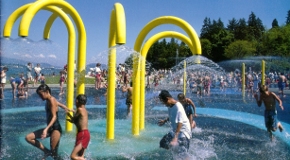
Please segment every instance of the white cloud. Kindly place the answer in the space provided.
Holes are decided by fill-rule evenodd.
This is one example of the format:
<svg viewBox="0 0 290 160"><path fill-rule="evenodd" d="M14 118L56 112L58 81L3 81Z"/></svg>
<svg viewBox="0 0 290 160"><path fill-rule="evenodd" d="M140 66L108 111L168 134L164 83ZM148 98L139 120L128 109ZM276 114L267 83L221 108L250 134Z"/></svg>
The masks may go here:
<svg viewBox="0 0 290 160"><path fill-rule="evenodd" d="M50 58L55 58L56 59L57 58L56 55L52 54L47 56Z"/></svg>
<svg viewBox="0 0 290 160"><path fill-rule="evenodd" d="M27 58L32 58L32 56L28 54L24 54L24 55L21 56Z"/></svg>
<svg viewBox="0 0 290 160"><path fill-rule="evenodd" d="M46 57L42 54L38 54L40 55L35 55L35 57L45 58Z"/></svg>

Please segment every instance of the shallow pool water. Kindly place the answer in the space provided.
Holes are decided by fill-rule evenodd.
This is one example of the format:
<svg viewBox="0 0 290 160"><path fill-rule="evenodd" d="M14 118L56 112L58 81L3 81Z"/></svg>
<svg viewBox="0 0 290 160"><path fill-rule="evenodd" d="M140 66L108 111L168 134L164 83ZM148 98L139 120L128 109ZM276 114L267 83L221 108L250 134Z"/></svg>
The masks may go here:
<svg viewBox="0 0 290 160"><path fill-rule="evenodd" d="M279 131L275 132L275 140L270 142L268 135L264 126L263 113L264 107L257 107L254 99L250 96L242 97L240 93L233 90L228 90L222 93L217 89L212 89L212 95L199 98L194 94L189 93L186 95L196 103L198 116L195 120L198 126L193 131L193 137L191 140L189 152L192 159L242 159L240 160L249 159L278 159L285 160L290 159L290 132L289 99L284 97L283 101L285 110L281 111L278 107L278 118L284 126L284 130L281 134ZM88 95L89 127L92 139L86 152L87 159L173 159L173 155L168 151L159 148L159 142L163 135L169 131L169 124L161 127L157 126L158 119L163 118L167 115L167 108L161 104L156 96L158 95L158 91L147 91L146 96L146 119L145 130L141 131L139 136L132 136L131 131L131 119L126 119L126 113L125 96L122 92L118 91L116 95L116 111L115 134L115 140L111 141L106 140L106 98L103 91L97 91L92 88L86 88L86 94ZM1 104L1 159L40 159L42 154L39 150L27 144L24 139L26 134L36 129L44 127L45 121L44 102L35 94L33 88L29 92L30 96L26 99L16 99L13 101L11 97L11 90L7 89L5 92L5 99L0 102ZM59 151L61 159L68 159L74 144L75 138L75 131L62 134ZM52 88L52 94L60 101L65 103L65 96L59 97L58 94L59 88ZM62 127L65 128L65 115L64 111L60 109L59 116ZM179 91L171 91L172 94L175 98ZM47 147L49 143L48 139L43 141ZM202 101L205 105L201 107Z"/></svg>

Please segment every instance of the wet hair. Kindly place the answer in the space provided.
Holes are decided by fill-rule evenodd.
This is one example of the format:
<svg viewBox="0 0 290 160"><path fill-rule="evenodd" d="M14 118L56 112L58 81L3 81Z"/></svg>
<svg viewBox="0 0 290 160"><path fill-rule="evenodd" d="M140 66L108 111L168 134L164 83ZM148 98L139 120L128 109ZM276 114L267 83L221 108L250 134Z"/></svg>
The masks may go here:
<svg viewBox="0 0 290 160"><path fill-rule="evenodd" d="M160 94L159 95L159 99L165 102L166 100L167 102L168 98L172 98L171 94L166 90L161 90Z"/></svg>
<svg viewBox="0 0 290 160"><path fill-rule="evenodd" d="M3 67L3 71L4 70L8 71L8 67Z"/></svg>
<svg viewBox="0 0 290 160"><path fill-rule="evenodd" d="M39 94L39 91L48 92L51 94L51 90L48 85L44 84L42 84L36 89L36 93Z"/></svg>
<svg viewBox="0 0 290 160"><path fill-rule="evenodd" d="M185 99L185 95L183 93L179 93L177 97L179 99L183 99L181 100Z"/></svg>
<svg viewBox="0 0 290 160"><path fill-rule="evenodd" d="M83 105L85 105L87 101L87 96L84 94L79 94L76 98L76 99L78 102L79 103Z"/></svg>
<svg viewBox="0 0 290 160"><path fill-rule="evenodd" d="M266 93L264 92L268 91L268 87L265 85L261 85L259 89L261 93Z"/></svg>

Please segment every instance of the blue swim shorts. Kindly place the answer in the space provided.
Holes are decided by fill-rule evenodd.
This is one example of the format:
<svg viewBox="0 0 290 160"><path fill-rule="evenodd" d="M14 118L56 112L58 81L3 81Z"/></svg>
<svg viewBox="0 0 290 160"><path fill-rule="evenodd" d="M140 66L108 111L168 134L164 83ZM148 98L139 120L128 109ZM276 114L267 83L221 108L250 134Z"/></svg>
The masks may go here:
<svg viewBox="0 0 290 160"><path fill-rule="evenodd" d="M265 110L264 115L265 121L265 125L267 129L274 131L277 129L277 111L275 110Z"/></svg>

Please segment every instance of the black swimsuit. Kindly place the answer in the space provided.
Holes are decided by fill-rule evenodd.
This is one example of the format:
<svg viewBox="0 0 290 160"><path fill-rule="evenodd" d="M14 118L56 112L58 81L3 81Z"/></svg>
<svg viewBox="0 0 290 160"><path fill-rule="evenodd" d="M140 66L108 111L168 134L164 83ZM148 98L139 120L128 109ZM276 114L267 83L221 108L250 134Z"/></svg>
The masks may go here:
<svg viewBox="0 0 290 160"><path fill-rule="evenodd" d="M47 133L49 137L53 131L56 130L57 130L61 133L62 133L62 129L60 124L58 120L58 111L56 114L57 117L56 120L53 124L48 130ZM51 110L50 109L47 104L47 102L45 108L46 111L47 125L49 124L52 118Z"/></svg>

